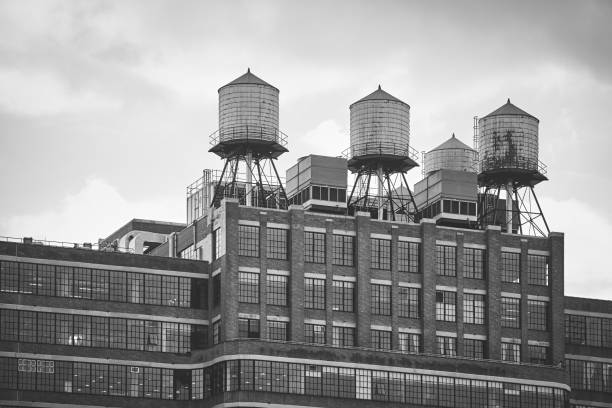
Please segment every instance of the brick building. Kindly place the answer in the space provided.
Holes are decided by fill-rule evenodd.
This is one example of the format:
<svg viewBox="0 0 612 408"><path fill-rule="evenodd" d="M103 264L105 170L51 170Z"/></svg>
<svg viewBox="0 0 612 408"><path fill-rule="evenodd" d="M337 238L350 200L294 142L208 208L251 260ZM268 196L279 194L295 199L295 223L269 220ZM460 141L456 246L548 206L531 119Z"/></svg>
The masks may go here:
<svg viewBox="0 0 612 408"><path fill-rule="evenodd" d="M203 183L188 191L188 225L134 219L100 242L100 249L54 247L39 241L0 242L0 407L9 407L313 407L612 407L612 302L564 297L564 234L552 232L543 236L523 235L520 223L512 216L495 224L497 204L493 206L490 225L476 227L476 175L469 161L457 161L455 168L446 167L450 149L466 150L462 144L453 140L438 147L425 183L416 189L421 213L417 218L392 220L393 200L377 205L375 214L347 209L346 161L315 156L304 158L287 175L288 209L265 208L270 194L282 190L282 184L250 190L248 182L236 180L238 161L254 159L235 142L221 153L232 160L231 184L239 199L222 197ZM240 97L258 105L251 88L263 87L270 110L265 123L278 121L278 91L249 72L221 89L232 118L241 108ZM280 155L285 147L277 144L278 129L269 133L259 133L258 148L272 142ZM363 99L369 106L391 96L380 90ZM218 132L218 140L242 133L243 128L233 128L231 133ZM499 115L515 115L517 111L508 101ZM259 120L250 108L247 121ZM121 253L122 246L136 253ZM283 207L281 198L272 207Z"/></svg>

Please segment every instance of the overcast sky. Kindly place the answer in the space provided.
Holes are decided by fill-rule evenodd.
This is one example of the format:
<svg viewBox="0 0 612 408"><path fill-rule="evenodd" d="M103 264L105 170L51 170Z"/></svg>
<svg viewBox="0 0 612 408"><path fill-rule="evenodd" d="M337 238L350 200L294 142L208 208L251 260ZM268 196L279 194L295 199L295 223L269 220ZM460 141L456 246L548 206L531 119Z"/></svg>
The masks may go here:
<svg viewBox="0 0 612 408"><path fill-rule="evenodd" d="M208 135L217 129L217 88L250 70L280 90L280 127L289 137L289 152L278 161L282 172L300 156L311 153L337 155L349 144L349 105L382 85L383 89L411 105L411 145L419 151L431 149L454 134L471 145L473 116L484 116L510 99L513 103L540 119L540 159L548 165L549 180L536 188L551 229L566 233L566 294L612 299L612 271L604 255L612 250L612 183L608 174L612 149L612 1L362 1L52 1L0 1L0 235L78 242L98 241L132 218L185 222L185 187L200 176L203 168L220 168L222 162L208 152ZM421 171L413 169L410 180L417 181Z"/></svg>

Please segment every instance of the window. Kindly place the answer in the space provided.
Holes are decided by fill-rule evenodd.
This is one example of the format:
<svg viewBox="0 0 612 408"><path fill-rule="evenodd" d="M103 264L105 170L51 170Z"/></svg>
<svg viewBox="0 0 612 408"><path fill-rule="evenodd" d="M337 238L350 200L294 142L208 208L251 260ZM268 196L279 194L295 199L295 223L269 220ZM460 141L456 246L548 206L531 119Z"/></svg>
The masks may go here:
<svg viewBox="0 0 612 408"><path fill-rule="evenodd" d="M193 244L192 244L178 253L178 258L196 260L198 259L198 248L197 250Z"/></svg>
<svg viewBox="0 0 612 408"><path fill-rule="evenodd" d="M501 297L501 327L520 328L520 298Z"/></svg>
<svg viewBox="0 0 612 408"><path fill-rule="evenodd" d="M161 302L160 304L166 306L179 306L179 278L175 276L163 276L162 279Z"/></svg>
<svg viewBox="0 0 612 408"><path fill-rule="evenodd" d="M502 360L512 362L517 362L517 363L521 361L520 354L520 343L502 342L501 344Z"/></svg>
<svg viewBox="0 0 612 408"><path fill-rule="evenodd" d="M159 305L161 301L162 285L162 275L146 275L145 278L144 292L145 294L144 300L145 304Z"/></svg>
<svg viewBox="0 0 612 408"><path fill-rule="evenodd" d="M213 238L213 243L212 247L213 251L212 256L212 260L218 259L224 255L225 248L224 241L224 236L222 228L218 228L213 231L212 240Z"/></svg>
<svg viewBox="0 0 612 408"><path fill-rule="evenodd" d="M333 345L337 347L350 347L354 346L355 328L351 327L333 326L332 341Z"/></svg>
<svg viewBox="0 0 612 408"><path fill-rule="evenodd" d="M9 341L18 341L19 337L19 314L17 310L12 310L4 309L0 311L0 340Z"/></svg>
<svg viewBox="0 0 612 408"><path fill-rule="evenodd" d="M353 266L354 262L353 258L354 256L354 237L345 235L333 235L333 244L332 248L333 254L332 262L334 265L349 266Z"/></svg>
<svg viewBox="0 0 612 408"><path fill-rule="evenodd" d="M266 293L267 303L268 305L287 306L287 289L288 277L283 275L277 275L267 274L266 278L267 282L267 288Z"/></svg>
<svg viewBox="0 0 612 408"><path fill-rule="evenodd" d="M284 229L272 228L267 228L267 257L272 259L276 259L285 260L288 258L288 230Z"/></svg>
<svg viewBox="0 0 612 408"><path fill-rule="evenodd" d="M311 263L325 263L325 233L319 233L306 231L304 234L304 261Z"/></svg>
<svg viewBox="0 0 612 408"><path fill-rule="evenodd" d="M27 294L36 294L36 287L37 289L36 280L36 265L27 263L20 263L19 290L20 293Z"/></svg>
<svg viewBox="0 0 612 408"><path fill-rule="evenodd" d="M540 364L544 365L549 363L549 356L548 358L549 351L549 347L544 345L528 344L529 356L529 362L535 364Z"/></svg>
<svg viewBox="0 0 612 408"><path fill-rule="evenodd" d="M437 354L449 356L457 356L456 347L457 341L456 337L444 336L436 336Z"/></svg>
<svg viewBox="0 0 612 408"><path fill-rule="evenodd" d="M126 280L127 278L127 301L131 303L136 303L141 304L144 300L144 275L139 273L127 273Z"/></svg>
<svg viewBox="0 0 612 408"><path fill-rule="evenodd" d="M456 292L451 291L436 290L436 320L443 321L456 322Z"/></svg>
<svg viewBox="0 0 612 408"><path fill-rule="evenodd" d="M353 307L354 303L354 282L347 281L343 281L333 280L333 310L337 311L350 312L354 311Z"/></svg>
<svg viewBox="0 0 612 408"><path fill-rule="evenodd" d="M549 281L548 260L547 256L532 255L528 255L528 283L534 285L548 286Z"/></svg>
<svg viewBox="0 0 612 408"><path fill-rule="evenodd" d="M398 241L398 269L400 272L419 273L420 257L419 258L420 248L420 244L415 242Z"/></svg>
<svg viewBox="0 0 612 408"><path fill-rule="evenodd" d="M612 319L608 318L593 317L589 317L578 315L570 315L565 315L566 342L572 344L587 345L595 347L599 347L612 348Z"/></svg>
<svg viewBox="0 0 612 408"><path fill-rule="evenodd" d="M371 329L371 347L380 350L391 350L391 331L381 330L377 330Z"/></svg>
<svg viewBox="0 0 612 408"><path fill-rule="evenodd" d="M304 333L305 341L309 343L320 344L326 344L326 325L304 323Z"/></svg>
<svg viewBox="0 0 612 408"><path fill-rule="evenodd" d="M16 262L4 261L0 261L0 291L5 292L19 293L19 264Z"/></svg>
<svg viewBox="0 0 612 408"><path fill-rule="evenodd" d="M436 245L436 256L435 261L436 273L441 276L456 276L456 249L454 246Z"/></svg>
<svg viewBox="0 0 612 408"><path fill-rule="evenodd" d="M91 270L87 268L74 268L74 274L73 289L74 297L78 298L91 299L92 297L92 279Z"/></svg>
<svg viewBox="0 0 612 408"><path fill-rule="evenodd" d="M268 340L284 341L288 340L287 333L287 322L281 321L277 321L267 320L268 330Z"/></svg>
<svg viewBox="0 0 612 408"><path fill-rule="evenodd" d="M242 256L259 257L259 226L239 225L238 250L238 254Z"/></svg>
<svg viewBox="0 0 612 408"><path fill-rule="evenodd" d="M38 295L51 296L55 296L55 266L51 265L44 265L40 264L42 265L38 265L38 273L37 277L38 289L37 291Z"/></svg>
<svg viewBox="0 0 612 408"><path fill-rule="evenodd" d="M485 358L486 352L485 354L485 349L486 341L484 340L478 339L464 338L464 356L468 358L481 359Z"/></svg>
<svg viewBox="0 0 612 408"><path fill-rule="evenodd" d="M371 268L375 269L390 270L391 268L391 241L386 239L370 238L371 246Z"/></svg>
<svg viewBox="0 0 612 408"><path fill-rule="evenodd" d="M520 283L520 253L516 253L502 252L502 274L501 278L502 282L516 283Z"/></svg>
<svg viewBox="0 0 612 408"><path fill-rule="evenodd" d="M391 315L391 286L387 285L371 284L371 313L378 315Z"/></svg>
<svg viewBox="0 0 612 408"><path fill-rule="evenodd" d="M216 345L220 343L220 320L218 320L212 323L212 332L213 336L212 337L213 345Z"/></svg>
<svg viewBox="0 0 612 408"><path fill-rule="evenodd" d="M544 330L544 331L548 329L548 302L546 301L528 300L527 304L528 306L528 328L535 330Z"/></svg>
<svg viewBox="0 0 612 408"><path fill-rule="evenodd" d="M468 248L464 248L464 268L463 270L464 278L479 279L484 279L485 252L486 251L482 249Z"/></svg>
<svg viewBox="0 0 612 408"><path fill-rule="evenodd" d="M239 302L248 303L259 303L259 273L239 272Z"/></svg>
<svg viewBox="0 0 612 408"><path fill-rule="evenodd" d="M213 294L213 306L219 306L221 301L221 276L222 275L218 274L212 277Z"/></svg>
<svg viewBox="0 0 612 408"><path fill-rule="evenodd" d="M239 318L238 320L239 338L259 338L260 336L259 319L245 318Z"/></svg>
<svg viewBox="0 0 612 408"><path fill-rule="evenodd" d="M463 299L463 303L464 323L475 324L485 324L485 296L480 294L464 293Z"/></svg>
<svg viewBox="0 0 612 408"><path fill-rule="evenodd" d="M421 334L415 333L411 333L399 332L398 335L398 343L399 341L398 347L400 351L410 353L421 353Z"/></svg>
<svg viewBox="0 0 612 408"><path fill-rule="evenodd" d="M416 319L420 318L420 289L411 287L399 287L399 316L404 317Z"/></svg>
<svg viewBox="0 0 612 408"><path fill-rule="evenodd" d="M308 278L304 278L304 307L310 309L325 309L325 279Z"/></svg>

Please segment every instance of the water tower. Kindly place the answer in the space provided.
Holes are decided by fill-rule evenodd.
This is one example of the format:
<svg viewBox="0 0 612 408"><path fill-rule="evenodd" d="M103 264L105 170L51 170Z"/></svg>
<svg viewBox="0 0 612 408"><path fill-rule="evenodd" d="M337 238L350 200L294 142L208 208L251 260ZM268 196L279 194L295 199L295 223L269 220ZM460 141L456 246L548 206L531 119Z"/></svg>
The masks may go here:
<svg viewBox="0 0 612 408"><path fill-rule="evenodd" d="M418 165L416 161L417 154L409 145L410 106L384 91L379 87L376 91L354 103L350 107L350 147L348 151L348 169L356 176L347 202L350 215L360 210L370 212L373 218L380 219L413 221L417 211L413 196L405 177L405 172Z"/></svg>
<svg viewBox="0 0 612 408"><path fill-rule="evenodd" d="M509 233L516 232L531 235L548 235L549 228L534 190L535 185L546 180L546 167L538 160L538 132L539 120L511 103L509 98L506 104L478 121L479 141L479 166L478 183L480 187L479 202L479 222L481 226L493 224L502 226L502 230Z"/></svg>
<svg viewBox="0 0 612 408"><path fill-rule="evenodd" d="M435 220L438 225L466 228L475 227L477 223L477 152L459 140L453 134L451 138L423 155L424 178L415 184L415 201L419 209L419 218L430 218Z"/></svg>
<svg viewBox="0 0 612 408"><path fill-rule="evenodd" d="M274 162L282 153L286 152L286 136L279 129L279 90L251 73L249 69L245 74L219 89L219 129L210 136L212 148L208 151L215 153L225 161L223 169L216 181L211 205L217 206L223 197L237 198L242 205L275 208L286 208L287 204L286 194Z"/></svg>

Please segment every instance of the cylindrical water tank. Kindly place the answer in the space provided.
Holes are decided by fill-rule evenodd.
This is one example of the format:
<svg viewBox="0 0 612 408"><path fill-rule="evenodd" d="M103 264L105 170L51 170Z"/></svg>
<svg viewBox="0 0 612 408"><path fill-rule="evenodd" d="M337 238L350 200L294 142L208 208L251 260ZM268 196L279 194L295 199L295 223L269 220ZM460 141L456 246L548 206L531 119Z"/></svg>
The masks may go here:
<svg viewBox="0 0 612 408"><path fill-rule="evenodd" d="M533 116L513 105L508 98L507 103L495 111L479 120L479 160L480 172L503 170L538 171L538 130L539 120Z"/></svg>
<svg viewBox="0 0 612 408"><path fill-rule="evenodd" d="M424 166L425 174L429 175L434 172L443 169L461 171L476 172L477 158L477 152L457 139L453 133L451 138L437 147L426 153L424 157Z"/></svg>
<svg viewBox="0 0 612 408"><path fill-rule="evenodd" d="M279 90L251 73L249 69L245 74L219 89L219 142L249 140L278 141L279 133Z"/></svg>
<svg viewBox="0 0 612 408"><path fill-rule="evenodd" d="M410 106L382 90L380 86L377 91L350 105L350 127L351 159L367 156L386 156L409 157L409 144Z"/></svg>

